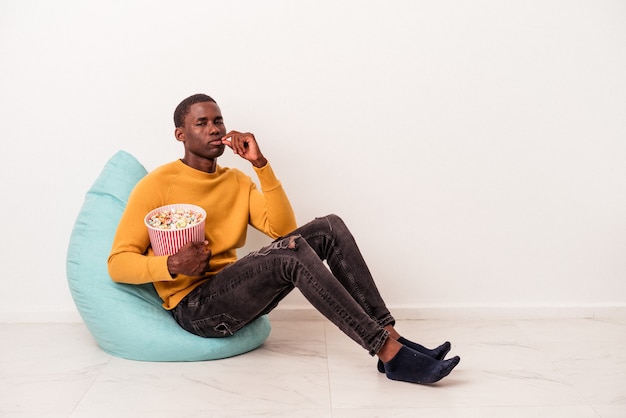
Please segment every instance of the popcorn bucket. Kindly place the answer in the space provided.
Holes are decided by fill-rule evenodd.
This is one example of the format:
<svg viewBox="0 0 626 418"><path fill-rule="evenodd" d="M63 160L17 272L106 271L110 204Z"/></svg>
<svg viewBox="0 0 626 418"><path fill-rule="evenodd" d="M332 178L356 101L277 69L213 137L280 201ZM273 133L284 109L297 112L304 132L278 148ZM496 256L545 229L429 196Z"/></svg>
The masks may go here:
<svg viewBox="0 0 626 418"><path fill-rule="evenodd" d="M206 213L204 209L198 206L189 204L171 204L154 209L146 215L144 222L148 229L151 244L155 255L159 256L175 254L183 246L187 243L193 241L205 241L205 223Z"/></svg>

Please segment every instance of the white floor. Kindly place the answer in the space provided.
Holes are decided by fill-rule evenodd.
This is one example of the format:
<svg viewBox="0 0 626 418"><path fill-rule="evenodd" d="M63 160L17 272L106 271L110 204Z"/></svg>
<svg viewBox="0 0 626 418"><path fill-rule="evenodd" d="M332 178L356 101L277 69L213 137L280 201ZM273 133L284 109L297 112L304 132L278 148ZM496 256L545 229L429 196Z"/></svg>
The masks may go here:
<svg viewBox="0 0 626 418"><path fill-rule="evenodd" d="M436 321L401 321L397 327L403 334L430 346L449 340L453 343L452 355L460 354L462 361L450 376L436 385L424 386L391 381L375 370L375 360L325 321L273 321L272 334L261 348L241 356L224 360L194 363L152 363L123 360L103 353L82 324L0 324L0 417L257 417L261 416L358 418L371 417L626 417L626 320L554 319L550 320Z"/></svg>

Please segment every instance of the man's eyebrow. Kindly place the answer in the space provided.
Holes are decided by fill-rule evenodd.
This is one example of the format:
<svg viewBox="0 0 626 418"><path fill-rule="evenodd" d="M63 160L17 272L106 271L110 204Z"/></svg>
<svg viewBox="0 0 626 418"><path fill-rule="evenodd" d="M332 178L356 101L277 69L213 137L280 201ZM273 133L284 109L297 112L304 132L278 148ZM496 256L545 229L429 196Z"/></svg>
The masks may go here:
<svg viewBox="0 0 626 418"><path fill-rule="evenodd" d="M195 120L200 121L208 121L209 119L208 117L204 116L203 117L199 117ZM223 118L223 116L219 116L215 117L215 120L222 120Z"/></svg>

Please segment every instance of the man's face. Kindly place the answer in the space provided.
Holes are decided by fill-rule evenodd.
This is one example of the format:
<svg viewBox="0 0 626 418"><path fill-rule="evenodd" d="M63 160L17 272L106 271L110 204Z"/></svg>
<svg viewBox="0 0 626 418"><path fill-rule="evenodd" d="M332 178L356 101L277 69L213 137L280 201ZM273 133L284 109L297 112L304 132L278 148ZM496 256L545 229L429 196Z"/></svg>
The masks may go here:
<svg viewBox="0 0 626 418"><path fill-rule="evenodd" d="M177 139L185 144L186 153L204 159L215 159L223 154L225 146L221 141L222 137L226 135L226 128L224 124L220 109L216 103L210 102L202 102L191 105L188 113L185 117L183 127L176 128L175 135Z"/></svg>

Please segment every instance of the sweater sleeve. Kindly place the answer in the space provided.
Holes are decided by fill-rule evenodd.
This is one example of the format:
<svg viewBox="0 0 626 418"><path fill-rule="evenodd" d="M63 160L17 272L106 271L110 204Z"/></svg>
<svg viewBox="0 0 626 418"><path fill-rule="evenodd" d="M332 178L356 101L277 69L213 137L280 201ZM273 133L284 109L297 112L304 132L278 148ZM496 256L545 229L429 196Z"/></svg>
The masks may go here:
<svg viewBox="0 0 626 418"><path fill-rule="evenodd" d="M250 222L252 226L273 238L285 235L294 230L297 226L295 215L291 205L281 183L277 178L269 162L262 168L254 168L260 182L262 193L254 186L251 188L250 203Z"/></svg>
<svg viewBox="0 0 626 418"><path fill-rule="evenodd" d="M167 256L147 256L150 243L149 235L143 221L144 216L154 205L150 206L149 197L153 193L149 193L149 187L143 187L139 184L131 194L117 229L108 262L108 268L109 274L114 281L123 283L136 284L174 280L170 274L167 265Z"/></svg>

